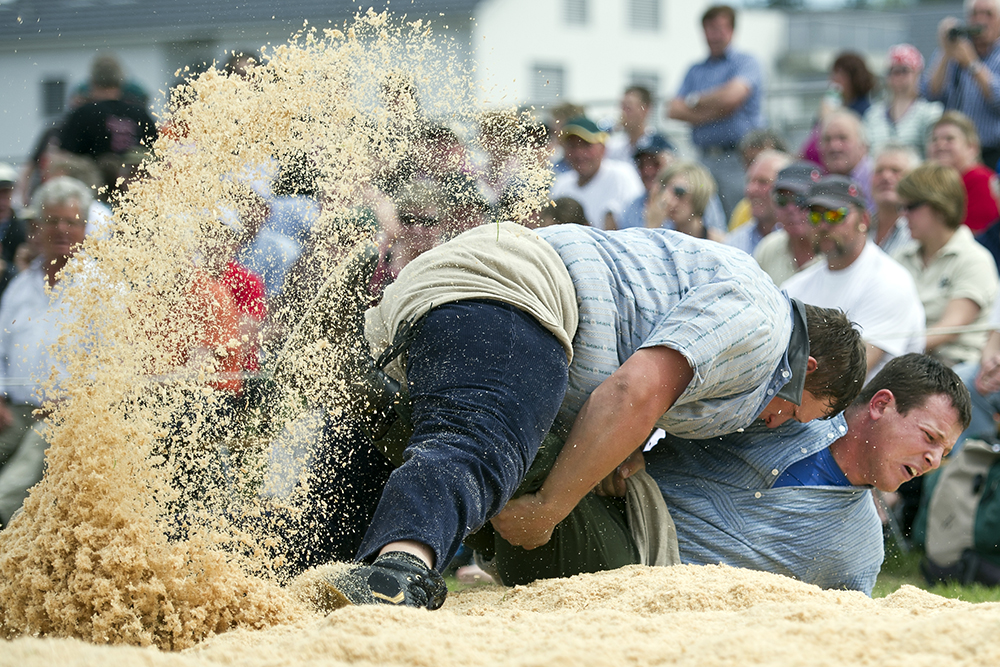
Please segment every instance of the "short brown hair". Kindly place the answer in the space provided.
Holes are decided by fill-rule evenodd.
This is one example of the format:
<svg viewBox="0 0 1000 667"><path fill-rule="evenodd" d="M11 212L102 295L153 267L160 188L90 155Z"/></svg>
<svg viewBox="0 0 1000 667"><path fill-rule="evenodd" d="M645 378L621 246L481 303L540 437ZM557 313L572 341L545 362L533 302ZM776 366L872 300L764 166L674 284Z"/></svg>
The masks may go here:
<svg viewBox="0 0 1000 667"><path fill-rule="evenodd" d="M932 131L943 125L952 125L961 131L970 145L981 147L981 143L980 138L974 124L970 118L961 112L952 110L944 112L932 127Z"/></svg>
<svg viewBox="0 0 1000 667"><path fill-rule="evenodd" d="M968 429L971 419L971 399L969 391L959 376L940 361L927 354L911 353L891 359L886 365L864 388L853 403L857 406L868 404L878 390L887 389L893 393L897 411L904 416L912 409L922 407L930 396L942 394L949 397L953 406L958 413L962 430Z"/></svg>
<svg viewBox="0 0 1000 667"><path fill-rule="evenodd" d="M962 179L958 171L952 167L933 162L929 162L919 166L903 178L898 184L896 190L902 200L910 202L925 202L943 216L945 225L950 229L957 229L964 220L967 206L967 195Z"/></svg>
<svg viewBox="0 0 1000 667"><path fill-rule="evenodd" d="M725 16L729 21L731 28L735 29L736 25L736 16L735 11L730 5L712 5L704 13L702 17L702 26L719 16Z"/></svg>
<svg viewBox="0 0 1000 667"><path fill-rule="evenodd" d="M860 332L841 310L805 304L805 308L809 341L809 355L818 361L816 369L806 377L804 388L819 400L827 399L831 409L830 416L841 412L853 402L862 389L867 371L867 358L865 345Z"/></svg>

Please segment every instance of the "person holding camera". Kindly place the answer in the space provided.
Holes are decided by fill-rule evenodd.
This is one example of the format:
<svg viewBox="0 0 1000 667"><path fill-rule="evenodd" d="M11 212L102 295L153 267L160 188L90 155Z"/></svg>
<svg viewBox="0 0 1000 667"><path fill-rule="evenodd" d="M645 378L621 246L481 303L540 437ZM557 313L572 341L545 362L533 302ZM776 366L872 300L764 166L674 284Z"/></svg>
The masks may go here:
<svg viewBox="0 0 1000 667"><path fill-rule="evenodd" d="M930 68L924 92L928 99L943 102L946 108L960 111L972 119L981 138L983 162L991 169L996 170L1000 155L1000 46L1000 0L965 0L967 23L963 24L955 17L946 17L939 25L938 33L940 46L934 57L934 66Z"/></svg>

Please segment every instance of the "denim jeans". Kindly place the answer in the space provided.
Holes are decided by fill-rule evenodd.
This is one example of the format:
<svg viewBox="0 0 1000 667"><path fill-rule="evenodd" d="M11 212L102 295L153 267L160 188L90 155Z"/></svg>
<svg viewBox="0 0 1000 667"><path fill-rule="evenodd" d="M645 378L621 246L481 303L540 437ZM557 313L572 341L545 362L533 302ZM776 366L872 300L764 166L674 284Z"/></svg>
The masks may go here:
<svg viewBox="0 0 1000 667"><path fill-rule="evenodd" d="M358 553L358 560L371 560L386 543L408 539L428 545L435 552L435 567L442 571L454 556L464 538L481 527L504 507L525 475L562 402L568 382L568 360L559 340L530 316L515 307L495 301L468 300L446 304L430 311L422 320L408 351L407 375L414 431L404 452L404 463L392 472Z"/></svg>

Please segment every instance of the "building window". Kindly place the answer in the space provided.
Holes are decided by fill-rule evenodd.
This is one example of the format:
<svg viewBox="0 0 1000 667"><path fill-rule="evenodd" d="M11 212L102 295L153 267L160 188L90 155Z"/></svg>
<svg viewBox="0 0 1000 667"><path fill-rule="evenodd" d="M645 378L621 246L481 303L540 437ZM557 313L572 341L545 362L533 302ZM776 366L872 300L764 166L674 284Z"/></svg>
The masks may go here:
<svg viewBox="0 0 1000 667"><path fill-rule="evenodd" d="M631 72L629 78L629 84L641 86L647 88L655 101L659 98L660 76L657 72L635 70Z"/></svg>
<svg viewBox="0 0 1000 667"><path fill-rule="evenodd" d="M66 106L67 84L65 80L56 78L48 79L42 81L42 110L45 117L52 117L60 115L64 112Z"/></svg>
<svg viewBox="0 0 1000 667"><path fill-rule="evenodd" d="M628 6L629 16L628 18L630 27L635 30L656 31L660 30L660 0L629 0Z"/></svg>
<svg viewBox="0 0 1000 667"><path fill-rule="evenodd" d="M589 17L589 4L588 0L564 0L565 20L568 25L586 25Z"/></svg>
<svg viewBox="0 0 1000 667"><path fill-rule="evenodd" d="M531 98L537 103L550 103L558 101L563 95L565 74L564 67L555 65L536 65L533 70Z"/></svg>

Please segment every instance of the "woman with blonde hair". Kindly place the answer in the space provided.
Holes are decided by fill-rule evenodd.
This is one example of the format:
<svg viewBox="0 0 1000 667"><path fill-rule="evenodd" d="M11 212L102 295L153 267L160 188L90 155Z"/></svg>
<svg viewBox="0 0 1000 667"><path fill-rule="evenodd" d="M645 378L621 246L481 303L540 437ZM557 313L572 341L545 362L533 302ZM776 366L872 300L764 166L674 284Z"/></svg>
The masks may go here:
<svg viewBox="0 0 1000 667"><path fill-rule="evenodd" d="M693 162L681 161L669 165L660 172L650 194L645 214L646 228L669 228L699 238L709 238L702 220L709 201L716 191L716 184L710 173L705 167Z"/></svg>
<svg viewBox="0 0 1000 667"><path fill-rule="evenodd" d="M976 241L968 227L962 224L966 206L965 190L959 172L951 167L935 163L925 163L903 178L897 186L901 212L907 217L912 241L894 256L912 275L925 310L927 324L926 351L949 365L977 360L986 339L986 330L955 333L933 331L985 323L1000 286L996 265L990 253Z"/></svg>

